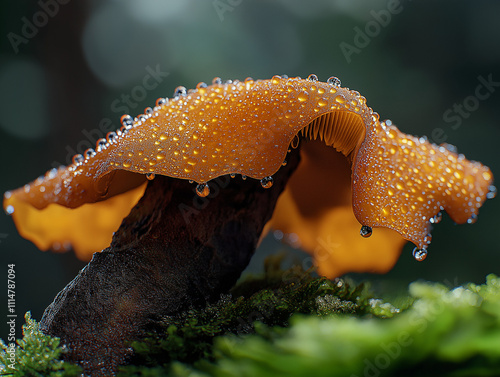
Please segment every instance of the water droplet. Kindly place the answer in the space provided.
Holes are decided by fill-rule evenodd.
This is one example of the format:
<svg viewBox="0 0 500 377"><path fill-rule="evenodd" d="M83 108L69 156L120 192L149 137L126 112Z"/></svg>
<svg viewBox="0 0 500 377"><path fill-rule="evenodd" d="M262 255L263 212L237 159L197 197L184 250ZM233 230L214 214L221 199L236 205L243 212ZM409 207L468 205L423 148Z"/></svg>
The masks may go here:
<svg viewBox="0 0 500 377"><path fill-rule="evenodd" d="M309 98L309 94L305 91L301 92L298 96L298 99L300 102L304 102L308 100Z"/></svg>
<svg viewBox="0 0 500 377"><path fill-rule="evenodd" d="M14 213L14 207L12 205L8 205L5 209L5 213L8 215L12 215L10 214Z"/></svg>
<svg viewBox="0 0 500 377"><path fill-rule="evenodd" d="M361 236L365 238L367 238L371 236L372 234L372 228L368 226L364 226L364 224L361 228L360 233Z"/></svg>
<svg viewBox="0 0 500 377"><path fill-rule="evenodd" d="M151 115L153 113L153 109L150 107L146 107L144 111L145 114Z"/></svg>
<svg viewBox="0 0 500 377"><path fill-rule="evenodd" d="M443 143L440 145L450 152L455 153L459 152L458 151L457 147L454 145L447 143Z"/></svg>
<svg viewBox="0 0 500 377"><path fill-rule="evenodd" d="M6 191L4 194L4 198L7 199L9 199L11 197L12 193L10 191ZM25 192L26 190L26 186L28 186L28 192L29 190L29 185L25 185Z"/></svg>
<svg viewBox="0 0 500 377"><path fill-rule="evenodd" d="M94 149L90 148L88 149L84 152L84 155L87 160L88 159L94 156L95 156L96 152L95 153Z"/></svg>
<svg viewBox="0 0 500 377"><path fill-rule="evenodd" d="M221 84L222 82L221 78L220 77L216 77L212 80L212 84L217 85L217 84Z"/></svg>
<svg viewBox="0 0 500 377"><path fill-rule="evenodd" d="M340 87L341 85L341 80L338 78L334 76L330 76L332 77L328 78L327 83L336 87Z"/></svg>
<svg viewBox="0 0 500 377"><path fill-rule="evenodd" d="M236 174L235 173L231 173L230 176L230 178L235 178L236 176Z"/></svg>
<svg viewBox="0 0 500 377"><path fill-rule="evenodd" d="M102 138L98 140L97 140L96 144L96 148L97 152L102 151L106 146L106 139Z"/></svg>
<svg viewBox="0 0 500 377"><path fill-rule="evenodd" d="M254 81L252 77L249 77L245 78L244 82L247 82Z"/></svg>
<svg viewBox="0 0 500 377"><path fill-rule="evenodd" d="M424 238L424 242L428 245L430 245L430 244L432 241L432 236L429 232Z"/></svg>
<svg viewBox="0 0 500 377"><path fill-rule="evenodd" d="M288 75L284 74L280 76L282 77L280 78L287 79L289 78Z"/></svg>
<svg viewBox="0 0 500 377"><path fill-rule="evenodd" d="M422 261L426 259L428 253L426 249L425 248L419 249L417 248L419 247L415 247L412 253L414 258L418 261Z"/></svg>
<svg viewBox="0 0 500 377"><path fill-rule="evenodd" d="M468 224L473 224L477 222L478 216L476 214L472 214L470 218L467 221Z"/></svg>
<svg viewBox="0 0 500 377"><path fill-rule="evenodd" d="M196 191L197 195L201 197L205 197L209 195L210 191L210 189L207 183L201 183L196 186Z"/></svg>
<svg viewBox="0 0 500 377"><path fill-rule="evenodd" d="M109 132L106 136L107 142L111 144L116 141L117 141L117 134L114 132Z"/></svg>
<svg viewBox="0 0 500 377"><path fill-rule="evenodd" d="M278 84L281 79L281 76L278 75L274 75L271 80L272 84L276 84L274 85Z"/></svg>
<svg viewBox="0 0 500 377"><path fill-rule="evenodd" d="M491 184L488 188L489 192L486 194L486 198L488 199L492 199L496 197L497 193L497 189L496 186L492 185Z"/></svg>
<svg viewBox="0 0 500 377"><path fill-rule="evenodd" d="M196 86L197 89L204 88L206 88L208 85L204 82L199 82Z"/></svg>
<svg viewBox="0 0 500 377"><path fill-rule="evenodd" d="M318 79L317 75L313 74L310 74L307 78L308 81L314 82L318 81Z"/></svg>
<svg viewBox="0 0 500 377"><path fill-rule="evenodd" d="M242 174L242 178L241 176L242 180L246 180L247 178L247 176L243 175Z"/></svg>
<svg viewBox="0 0 500 377"><path fill-rule="evenodd" d="M174 93L174 97L186 96L187 94L187 89L183 86L179 86L175 88Z"/></svg>
<svg viewBox="0 0 500 377"><path fill-rule="evenodd" d="M272 187L273 183L273 178L269 176L270 177L266 177L262 179L261 180L261 184L263 188L268 188Z"/></svg>
<svg viewBox="0 0 500 377"><path fill-rule="evenodd" d="M430 219L430 223L435 224L439 224L437 223L441 222L442 218L442 213L440 212L438 212L435 216Z"/></svg>
<svg viewBox="0 0 500 377"><path fill-rule="evenodd" d="M156 106L160 107L168 102L167 101L165 98L158 98L156 101Z"/></svg>
<svg viewBox="0 0 500 377"><path fill-rule="evenodd" d="M46 173L46 177L49 179L52 179L56 177L57 174L57 170L58 169L54 168L52 169Z"/></svg>
<svg viewBox="0 0 500 377"><path fill-rule="evenodd" d="M77 154L73 156L72 160L73 164L77 165L82 163L84 161L84 157L80 154Z"/></svg>
<svg viewBox="0 0 500 377"><path fill-rule="evenodd" d="M287 164L287 160L285 160L282 162L282 166L286 166Z"/></svg>
<svg viewBox="0 0 500 377"><path fill-rule="evenodd" d="M120 120L121 124L127 129L128 129L132 128L133 124L133 119L130 115L126 114L122 116Z"/></svg>
<svg viewBox="0 0 500 377"><path fill-rule="evenodd" d="M284 236L284 233L280 230L275 230L273 233L274 238L277 240L282 240Z"/></svg>
<svg viewBox="0 0 500 377"><path fill-rule="evenodd" d="M148 173L147 172L146 177L148 180L153 180L155 178L155 174L153 173Z"/></svg>

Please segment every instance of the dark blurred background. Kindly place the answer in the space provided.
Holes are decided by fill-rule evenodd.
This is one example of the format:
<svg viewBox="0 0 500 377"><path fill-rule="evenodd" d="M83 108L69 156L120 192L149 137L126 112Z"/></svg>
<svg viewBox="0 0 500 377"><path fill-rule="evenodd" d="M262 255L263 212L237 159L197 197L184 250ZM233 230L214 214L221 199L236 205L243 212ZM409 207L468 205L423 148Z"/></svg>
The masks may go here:
<svg viewBox="0 0 500 377"><path fill-rule="evenodd" d="M97 1L57 0L23 1L19 0L0 3L0 120L1 192L24 185L57 164L68 164L72 155L87 148L112 128L118 128L120 116L127 111L136 116L159 97L171 97L175 86L194 87L200 81L210 82L215 75L224 79L269 78L276 73L304 77L313 72L324 82L331 75L338 76L344 85L360 91L383 119L390 118L404 132L416 135L428 135L431 141L452 143L470 159L482 161L499 177L500 99L500 83L500 1L412 1L408 2L345 0L334 1L162 0L105 0ZM386 276L352 275L357 279L370 279L378 286L404 290L410 281L421 278L453 285L469 281L480 283L488 273L499 273L500 251L497 234L500 199L486 202L475 225L454 225L447 216L435 229L427 260L420 264L411 257L412 245L407 245L396 267ZM16 312L21 316L29 309L38 321L44 309L84 265L71 254L42 253L33 244L19 236L11 219L0 215L0 313L6 313L7 263L16 263ZM271 236L264 241L252 265L258 269L264 255L285 248ZM474 99L476 88L485 80L491 82L487 98ZM462 114L454 114L457 105L463 106ZM6 337L2 326L0 337ZM18 331L23 320L18 318Z"/></svg>

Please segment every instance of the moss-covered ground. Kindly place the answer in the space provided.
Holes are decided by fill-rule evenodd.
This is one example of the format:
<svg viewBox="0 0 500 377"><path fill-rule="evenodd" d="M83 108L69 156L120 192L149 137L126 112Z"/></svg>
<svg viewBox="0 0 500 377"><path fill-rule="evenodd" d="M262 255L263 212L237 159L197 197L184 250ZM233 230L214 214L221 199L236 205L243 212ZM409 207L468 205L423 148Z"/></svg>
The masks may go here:
<svg viewBox="0 0 500 377"><path fill-rule="evenodd" d="M483 285L470 284L452 289L436 283L417 282L410 285L408 295L397 300L397 306L374 297L365 285L357 285L342 279L331 281L296 268L284 271L279 268L279 258L267 262L265 276L248 278L207 308L193 309L175 316L163 317L151 328L148 336L131 344L135 352L128 365L121 367L118 376L259 376L445 376L500 376L500 278L490 274ZM8 346L3 343L0 355L0 375L21 376L78 376L82 373L78 367L62 361L65 350L56 339L42 334L28 312L23 337L16 344L15 369L10 368Z"/></svg>

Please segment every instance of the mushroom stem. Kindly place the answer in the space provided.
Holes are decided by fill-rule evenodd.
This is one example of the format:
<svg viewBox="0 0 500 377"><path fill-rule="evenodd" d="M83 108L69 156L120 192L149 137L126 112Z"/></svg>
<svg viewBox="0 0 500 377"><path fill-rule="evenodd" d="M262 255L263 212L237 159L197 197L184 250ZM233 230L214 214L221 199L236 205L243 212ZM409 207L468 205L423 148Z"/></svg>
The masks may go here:
<svg viewBox="0 0 500 377"><path fill-rule="evenodd" d="M124 220L114 236L110 247L94 255L91 261L56 297L41 319L41 328L45 333L59 337L69 348L66 358L83 366L85 372L95 376L106 376L114 373L118 365L123 364L132 351L126 343L145 334L150 325L161 316L169 315L216 300L232 287L252 257L263 229L273 212L277 199L299 162L299 149L294 149L287 157L288 163L275 174L273 188L263 189L259 180L222 177L210 182L211 194L205 198L198 197L194 190L195 184L161 175L149 182L143 197ZM217 190L214 183L220 183Z"/></svg>

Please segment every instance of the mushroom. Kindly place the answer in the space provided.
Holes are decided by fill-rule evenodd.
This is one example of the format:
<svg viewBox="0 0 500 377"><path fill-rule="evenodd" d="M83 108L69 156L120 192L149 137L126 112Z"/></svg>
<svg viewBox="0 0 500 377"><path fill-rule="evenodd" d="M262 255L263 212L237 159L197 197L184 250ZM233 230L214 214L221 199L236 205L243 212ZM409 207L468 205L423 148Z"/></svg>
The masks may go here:
<svg viewBox="0 0 500 377"><path fill-rule="evenodd" d="M70 345L70 358L95 373L107 373L125 360L128 351L124 342L140 335L152 316L172 313L213 299L233 284L247 264L262 234L272 228L298 235L303 248L316 256L320 273L332 277L350 271L386 271L393 266L406 239L416 244L414 255L417 260L424 260L430 240L430 225L439 221L441 211L446 210L456 223L473 222L483 202L494 195L493 178L488 168L448 149L402 133L388 120L382 122L358 92L342 87L335 76L321 83L314 74L305 79L275 76L269 80L222 81L217 77L210 86L202 82L192 91L178 86L172 99L159 99L156 105L134 119L126 114L121 120L123 127L97 142L96 149L74 156L72 165L50 171L30 184L4 194L4 210L12 215L20 233L42 249L73 248L82 259L110 245L104 252L94 254L91 262L55 299L42 317L42 328ZM103 349L114 350L106 355Z"/></svg>

